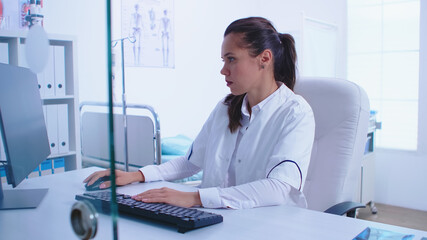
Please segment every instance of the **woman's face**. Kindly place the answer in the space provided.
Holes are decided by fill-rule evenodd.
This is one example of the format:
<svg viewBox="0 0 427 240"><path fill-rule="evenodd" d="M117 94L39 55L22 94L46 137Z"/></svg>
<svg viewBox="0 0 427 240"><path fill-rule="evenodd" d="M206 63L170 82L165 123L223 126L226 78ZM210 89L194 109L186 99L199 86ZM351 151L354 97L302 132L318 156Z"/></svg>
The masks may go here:
<svg viewBox="0 0 427 240"><path fill-rule="evenodd" d="M260 83L260 62L258 57L251 57L248 50L244 48L239 47L238 44L241 40L241 34L230 33L224 38L222 46L221 55L224 62L224 65L220 72L225 78L226 83L230 90L233 95L240 95L251 91L252 90L257 88Z"/></svg>

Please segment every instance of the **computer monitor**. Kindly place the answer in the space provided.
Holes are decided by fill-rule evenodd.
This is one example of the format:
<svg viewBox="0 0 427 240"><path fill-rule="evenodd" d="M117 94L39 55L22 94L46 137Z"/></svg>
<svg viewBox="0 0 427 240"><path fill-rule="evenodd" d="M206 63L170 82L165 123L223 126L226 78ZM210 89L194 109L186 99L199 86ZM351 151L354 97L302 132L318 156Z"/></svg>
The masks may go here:
<svg viewBox="0 0 427 240"><path fill-rule="evenodd" d="M45 160L50 153L50 149L40 94L36 75L26 68L0 63L0 130L3 140L4 150L5 148L6 161L2 163L6 170L7 182L15 188L19 184L43 161ZM37 207L47 192L47 189L17 189L3 190L0 183L0 210L7 209L33 208Z"/></svg>

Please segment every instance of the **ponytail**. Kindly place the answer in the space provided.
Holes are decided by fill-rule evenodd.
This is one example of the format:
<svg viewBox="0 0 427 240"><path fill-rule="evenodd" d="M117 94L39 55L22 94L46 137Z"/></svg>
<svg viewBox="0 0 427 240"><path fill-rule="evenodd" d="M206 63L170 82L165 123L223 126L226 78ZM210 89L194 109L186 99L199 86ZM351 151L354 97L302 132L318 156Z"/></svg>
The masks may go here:
<svg viewBox="0 0 427 240"><path fill-rule="evenodd" d="M241 125L240 121L242 118L241 108L245 94L239 95L228 94L224 101L224 104L228 106L228 109L229 123L228 127L231 133L235 132Z"/></svg>
<svg viewBox="0 0 427 240"><path fill-rule="evenodd" d="M294 38L289 34L282 34L278 33L279 38L282 45L282 51L275 55L274 72L275 79L284 83L289 89L293 90L296 80L296 65L297 57Z"/></svg>

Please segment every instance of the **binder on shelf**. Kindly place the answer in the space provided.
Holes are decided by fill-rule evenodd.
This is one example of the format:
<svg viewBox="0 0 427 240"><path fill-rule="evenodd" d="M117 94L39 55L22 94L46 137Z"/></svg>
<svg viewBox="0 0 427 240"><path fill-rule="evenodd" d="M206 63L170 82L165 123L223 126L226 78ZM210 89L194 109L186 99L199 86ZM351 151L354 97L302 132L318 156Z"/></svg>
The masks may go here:
<svg viewBox="0 0 427 240"><path fill-rule="evenodd" d="M54 58L54 48L53 46L49 46L49 54L48 61L45 67L44 72L44 79L43 90L44 96L45 98L54 97L55 95L55 77Z"/></svg>
<svg viewBox="0 0 427 240"><path fill-rule="evenodd" d="M51 156L59 154L58 139L58 105L46 105L46 124L51 153Z"/></svg>
<svg viewBox="0 0 427 240"><path fill-rule="evenodd" d="M40 175L40 166L39 166L33 170L27 177L28 178L32 178L41 176Z"/></svg>
<svg viewBox="0 0 427 240"><path fill-rule="evenodd" d="M19 65L23 67L29 68L28 64L26 60L26 48L25 44L21 44L20 47ZM45 75L44 71L40 73L37 73L37 77L40 93L40 94L43 99L44 95L44 90L43 85L44 87L44 81Z"/></svg>
<svg viewBox="0 0 427 240"><path fill-rule="evenodd" d="M45 96L45 88L43 87L45 84L45 75L44 71L37 74L38 85L40 92L41 99L42 98L46 97Z"/></svg>
<svg viewBox="0 0 427 240"><path fill-rule="evenodd" d="M7 180L6 175L6 171L4 167L0 167L0 182L1 180L0 184L6 183Z"/></svg>
<svg viewBox="0 0 427 240"><path fill-rule="evenodd" d="M53 159L53 173L55 174L65 172L65 159L63 158L55 158L57 159Z"/></svg>
<svg viewBox="0 0 427 240"><path fill-rule="evenodd" d="M40 172L41 172L40 176L51 175L53 171L52 164L52 160L50 159L46 159L48 160L44 160L40 165Z"/></svg>
<svg viewBox="0 0 427 240"><path fill-rule="evenodd" d="M57 120L58 124L58 142L59 146L58 153L68 153L69 151L69 136L68 115L68 105L66 104L59 104L57 105L58 111L57 109L58 116Z"/></svg>
<svg viewBox="0 0 427 240"><path fill-rule="evenodd" d="M66 95L65 86L65 52L64 46L54 46L54 62L55 90L55 96L60 97L62 97Z"/></svg>
<svg viewBox="0 0 427 240"><path fill-rule="evenodd" d="M53 90L54 85L52 84L51 88L52 90L50 92L48 87L50 83L45 79L49 78L53 80L54 78L53 73L54 75L53 60L53 48L51 47L49 54L47 64L42 72L38 73L37 72L37 77L39 86L40 94L41 98L49 97L53 97L54 95L54 88ZM26 61L26 48L25 44L21 44L20 47L19 64L20 66L28 68L29 67L27 62Z"/></svg>

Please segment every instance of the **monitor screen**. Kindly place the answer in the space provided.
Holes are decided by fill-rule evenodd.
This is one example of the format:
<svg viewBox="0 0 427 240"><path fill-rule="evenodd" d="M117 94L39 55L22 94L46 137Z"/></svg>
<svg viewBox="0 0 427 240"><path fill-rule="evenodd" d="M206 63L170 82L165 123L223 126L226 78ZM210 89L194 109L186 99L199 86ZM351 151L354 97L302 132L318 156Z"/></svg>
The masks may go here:
<svg viewBox="0 0 427 240"><path fill-rule="evenodd" d="M8 183L15 187L29 175L41 162L45 160L50 153L49 144L37 79L36 75L26 68L19 67L6 64L0 64L0 128L2 135L6 158L6 174ZM0 205L5 203L6 191L2 192L0 187L0 197L3 195Z"/></svg>

